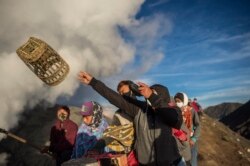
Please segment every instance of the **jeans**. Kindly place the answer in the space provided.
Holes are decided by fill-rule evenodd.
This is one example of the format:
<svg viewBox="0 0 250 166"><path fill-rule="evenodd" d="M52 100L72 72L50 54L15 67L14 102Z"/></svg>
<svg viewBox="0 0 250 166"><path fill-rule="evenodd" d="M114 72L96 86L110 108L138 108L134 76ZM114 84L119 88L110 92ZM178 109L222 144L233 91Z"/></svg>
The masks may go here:
<svg viewBox="0 0 250 166"><path fill-rule="evenodd" d="M198 166L197 160L198 150L198 146L197 141L192 148L191 146L191 165L194 166Z"/></svg>

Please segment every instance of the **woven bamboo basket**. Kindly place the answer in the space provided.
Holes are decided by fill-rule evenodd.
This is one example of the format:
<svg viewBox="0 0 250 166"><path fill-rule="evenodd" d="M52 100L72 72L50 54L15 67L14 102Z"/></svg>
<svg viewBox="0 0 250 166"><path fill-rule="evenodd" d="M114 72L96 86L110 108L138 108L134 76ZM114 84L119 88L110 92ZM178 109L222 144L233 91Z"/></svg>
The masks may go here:
<svg viewBox="0 0 250 166"><path fill-rule="evenodd" d="M69 71L69 66L61 57L61 56L46 43L43 41L39 39L34 37L30 37L28 41L23 45L19 48L16 51L18 55L29 68L45 83L48 85L53 86L58 84L64 80Z"/></svg>

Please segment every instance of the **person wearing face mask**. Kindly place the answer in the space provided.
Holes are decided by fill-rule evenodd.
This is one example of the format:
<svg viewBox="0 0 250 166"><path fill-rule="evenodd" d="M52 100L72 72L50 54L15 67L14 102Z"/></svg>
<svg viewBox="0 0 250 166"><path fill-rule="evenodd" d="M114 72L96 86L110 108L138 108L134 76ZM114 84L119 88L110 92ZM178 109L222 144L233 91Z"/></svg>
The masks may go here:
<svg viewBox="0 0 250 166"><path fill-rule="evenodd" d="M130 85L134 83L133 82L129 80L123 80L119 82L117 86L117 92L121 95L122 95L124 99L128 100L128 101L132 99L136 99L136 96L130 88ZM122 109L118 109L115 113L113 117L113 119L111 125L117 126L131 124L133 123L133 119L130 115L126 114L126 112ZM131 147L131 151L129 152L128 152L127 156L128 166L138 166L138 162L134 152L133 147L134 142L133 142ZM134 140L134 137L133 138Z"/></svg>
<svg viewBox="0 0 250 166"><path fill-rule="evenodd" d="M101 138L105 129L109 126L106 120L103 116L103 111L102 106L98 103L94 101L88 101L83 104L81 109L80 114L82 117L82 123L79 128L77 132L76 142L75 145L71 158L74 159L80 158L87 154L88 151L93 149Z"/></svg>
<svg viewBox="0 0 250 166"><path fill-rule="evenodd" d="M179 153L176 140L172 134L172 128L180 129L182 122L182 118L180 110L169 107L167 106L170 101L170 96L167 87L162 85L156 84L150 87L142 82L138 83L140 93L148 102L144 101L140 101L135 99L127 100L122 96L118 93L108 87L102 82L96 79L86 72L80 72L78 76L79 80L86 85L89 85L96 91L110 102L110 103L123 110L130 116L133 118L133 122L135 130L135 147L137 158L138 156L139 165L156 166L177 166L181 162L182 158Z"/></svg>
<svg viewBox="0 0 250 166"><path fill-rule="evenodd" d="M191 155L191 161L190 161L192 166L196 166L198 165L197 163L198 147L197 140L199 139L200 133L200 123L198 114L194 110L189 104L188 106L188 97L185 93L181 92L178 92L174 97L175 102L177 107L178 107L181 109L183 117L184 122L189 130L190 132L190 137Z"/></svg>
<svg viewBox="0 0 250 166"><path fill-rule="evenodd" d="M115 113L113 117L113 119L111 125L115 125L117 126L122 125L129 124L133 122L133 118L127 114L126 114L124 110L120 109L118 109ZM129 80L121 80L117 86L117 92L121 95L127 100L130 100L130 98L135 99L136 99L136 97L132 91L131 91L129 86L132 82Z"/></svg>
<svg viewBox="0 0 250 166"><path fill-rule="evenodd" d="M70 114L70 110L69 107L65 106L59 106L57 109L57 119L54 125L52 126L50 134L50 146L45 146L41 151L41 153L45 153L46 151L50 151L55 157L56 161L56 165L59 166L64 162L69 160L71 158L72 152L75 142L75 140L78 128L77 124L70 120L69 118Z"/></svg>

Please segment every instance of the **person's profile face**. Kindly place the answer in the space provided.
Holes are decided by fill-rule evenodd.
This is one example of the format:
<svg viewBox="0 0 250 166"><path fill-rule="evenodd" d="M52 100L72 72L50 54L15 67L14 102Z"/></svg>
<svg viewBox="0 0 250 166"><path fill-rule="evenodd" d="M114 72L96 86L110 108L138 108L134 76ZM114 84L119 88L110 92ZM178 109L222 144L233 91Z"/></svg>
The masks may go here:
<svg viewBox="0 0 250 166"><path fill-rule="evenodd" d="M122 95L128 93L130 90L129 85L125 85L121 86L121 87L118 92L120 92L118 93Z"/></svg>
<svg viewBox="0 0 250 166"><path fill-rule="evenodd" d="M83 116L83 121L86 125L90 125L92 122L93 116L91 115L87 116Z"/></svg>

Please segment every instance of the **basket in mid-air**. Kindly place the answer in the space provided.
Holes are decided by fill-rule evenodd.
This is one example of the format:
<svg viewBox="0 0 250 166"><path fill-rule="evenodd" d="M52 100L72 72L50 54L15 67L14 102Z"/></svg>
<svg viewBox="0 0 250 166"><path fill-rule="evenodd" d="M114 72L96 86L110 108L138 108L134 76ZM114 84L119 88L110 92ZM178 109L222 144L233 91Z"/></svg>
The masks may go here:
<svg viewBox="0 0 250 166"><path fill-rule="evenodd" d="M48 85L56 85L63 81L68 73L69 71L69 66L61 57L56 51L45 42L39 39L34 37L30 37L28 41L23 45L16 50L16 51L18 55L31 70L44 82Z"/></svg>

